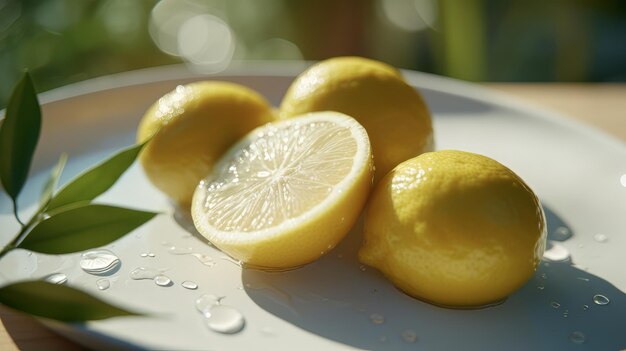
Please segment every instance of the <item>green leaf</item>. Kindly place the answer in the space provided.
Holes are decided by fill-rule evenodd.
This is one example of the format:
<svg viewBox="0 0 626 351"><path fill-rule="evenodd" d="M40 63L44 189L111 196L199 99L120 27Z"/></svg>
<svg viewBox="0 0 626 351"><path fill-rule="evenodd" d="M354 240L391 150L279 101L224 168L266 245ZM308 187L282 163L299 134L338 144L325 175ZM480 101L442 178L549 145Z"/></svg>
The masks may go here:
<svg viewBox="0 0 626 351"><path fill-rule="evenodd" d="M83 206L69 206L66 211L59 212L45 219L37 224L17 247L46 254L61 254L75 252L105 245L123 236L153 218L157 213L141 211L130 209L98 204L87 204Z"/></svg>
<svg viewBox="0 0 626 351"><path fill-rule="evenodd" d="M139 314L111 305L84 292L67 286L54 284L43 281L24 281L5 286L0 289L0 303L17 310L37 316L68 322L80 322L90 320L98 320L121 316L130 316Z"/></svg>
<svg viewBox="0 0 626 351"><path fill-rule="evenodd" d="M52 197L54 190L56 187L59 178L64 168L67 161L67 154L63 153L60 157L56 165L52 170L50 174L49 178L44 187L42 193L40 201L40 206L44 206L49 203Z"/></svg>
<svg viewBox="0 0 626 351"><path fill-rule="evenodd" d="M53 197L48 206L48 209L53 209L75 202L92 200L109 189L130 166L134 161L145 143L143 144L138 144L123 150L106 160L90 169L87 170L75 178L66 185Z"/></svg>
<svg viewBox="0 0 626 351"><path fill-rule="evenodd" d="M7 106L5 118L0 129L0 182L15 204L17 197L22 189L27 177L36 145L40 134L41 124L41 111L33 83L29 74L25 73L14 89Z"/></svg>

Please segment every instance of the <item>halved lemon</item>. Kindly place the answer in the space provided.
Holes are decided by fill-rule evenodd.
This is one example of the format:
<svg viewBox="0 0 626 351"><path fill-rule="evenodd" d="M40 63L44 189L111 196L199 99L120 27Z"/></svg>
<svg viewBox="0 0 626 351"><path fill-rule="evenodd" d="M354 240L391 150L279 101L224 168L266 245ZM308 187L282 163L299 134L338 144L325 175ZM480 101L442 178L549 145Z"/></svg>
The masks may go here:
<svg viewBox="0 0 626 351"><path fill-rule="evenodd" d="M250 266L271 269L282 269L300 266L313 261L334 247L352 227L364 206L372 184L373 170L371 149L367 132L355 119L337 112L318 112L265 125L254 130L229 150L215 166L213 172L196 187L192 203L192 217L199 232L224 252Z"/></svg>

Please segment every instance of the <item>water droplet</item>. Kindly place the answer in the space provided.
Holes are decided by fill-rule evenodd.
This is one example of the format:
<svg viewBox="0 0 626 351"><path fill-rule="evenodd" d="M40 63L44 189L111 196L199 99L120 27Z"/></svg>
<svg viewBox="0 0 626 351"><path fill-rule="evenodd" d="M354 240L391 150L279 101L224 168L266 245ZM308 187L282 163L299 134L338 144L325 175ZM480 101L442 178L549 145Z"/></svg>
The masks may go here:
<svg viewBox="0 0 626 351"><path fill-rule="evenodd" d="M570 254L568 250L563 246L559 244L555 243L551 243L551 247L544 252L543 258L550 261L556 262L565 261L570 258Z"/></svg>
<svg viewBox="0 0 626 351"><path fill-rule="evenodd" d="M545 288L545 286L541 285L537 286L537 289L540 290L544 290Z"/></svg>
<svg viewBox="0 0 626 351"><path fill-rule="evenodd" d="M165 287L173 285L172 284L172 282L170 278L164 275L160 274L156 276L153 279L156 285Z"/></svg>
<svg viewBox="0 0 626 351"><path fill-rule="evenodd" d="M380 314L376 313L372 313L369 317L370 321L374 324L383 324L385 320L384 316Z"/></svg>
<svg viewBox="0 0 626 351"><path fill-rule="evenodd" d="M583 304L583 310L588 310L589 308L589 306L585 304L584 306Z"/></svg>
<svg viewBox="0 0 626 351"><path fill-rule="evenodd" d="M184 281L181 285L185 288L190 290L194 290L198 288L198 286L195 282L189 281Z"/></svg>
<svg viewBox="0 0 626 351"><path fill-rule="evenodd" d="M593 302L598 305L605 305L609 304L610 300L605 296L600 294L597 294L593 296Z"/></svg>
<svg viewBox="0 0 626 351"><path fill-rule="evenodd" d="M243 329L245 325L245 320L242 314L236 309L232 307L223 305L215 305L209 309L208 313L203 314L206 318L205 322L206 326L212 330L220 333L229 334L237 333Z"/></svg>
<svg viewBox="0 0 626 351"><path fill-rule="evenodd" d="M402 339L407 342L412 343L416 342L417 338L417 336L415 332L411 330L406 330L401 333L401 335Z"/></svg>
<svg viewBox="0 0 626 351"><path fill-rule="evenodd" d="M567 318L569 313L569 311L567 310L565 310L562 315L564 318Z"/></svg>
<svg viewBox="0 0 626 351"><path fill-rule="evenodd" d="M585 343L586 339L586 337L584 333L579 331L573 331L569 336L569 340L577 344L581 344Z"/></svg>
<svg viewBox="0 0 626 351"><path fill-rule="evenodd" d="M140 257L144 257L144 258L148 256L148 254L146 253L142 253L141 252Z"/></svg>
<svg viewBox="0 0 626 351"><path fill-rule="evenodd" d="M562 241L569 239L572 235L572 234L569 228L563 226L559 226L561 227L556 228L554 232L553 232L555 239Z"/></svg>
<svg viewBox="0 0 626 351"><path fill-rule="evenodd" d="M109 280L104 278L96 281L96 284L99 290L107 290L110 286L111 285Z"/></svg>
<svg viewBox="0 0 626 351"><path fill-rule="evenodd" d="M552 307L556 309L557 308L559 308L561 306L560 303L556 302L557 301L552 301L551 304Z"/></svg>
<svg viewBox="0 0 626 351"><path fill-rule="evenodd" d="M608 239L607 235L599 233L593 236L593 238L595 241L600 243L604 243L608 241Z"/></svg>
<svg viewBox="0 0 626 351"><path fill-rule="evenodd" d="M101 249L99 250L93 250L85 252L81 255L81 259L79 264L82 269L87 273L97 275L106 273L118 268L121 263L120 259L113 253L108 250Z"/></svg>
<svg viewBox="0 0 626 351"><path fill-rule="evenodd" d="M624 175L621 175L620 180L620 184L624 187L626 187L626 174L622 174Z"/></svg>
<svg viewBox="0 0 626 351"><path fill-rule="evenodd" d="M211 294L204 294L197 299L196 300L196 307L201 313L205 314L209 312L210 308L216 305L219 305L221 300L223 299L223 297L219 297Z"/></svg>
<svg viewBox="0 0 626 351"><path fill-rule="evenodd" d="M192 247L183 247L171 246L168 250L168 251L170 254L179 255L184 255L191 254L193 249Z"/></svg>
<svg viewBox="0 0 626 351"><path fill-rule="evenodd" d="M270 327L264 327L260 329L260 332L266 336L275 336L276 334L274 330Z"/></svg>
<svg viewBox="0 0 626 351"><path fill-rule="evenodd" d="M54 273L46 276L42 279L45 281L53 284L62 285L66 283L68 279L66 274L62 273Z"/></svg>
<svg viewBox="0 0 626 351"><path fill-rule="evenodd" d="M364 265L360 265L359 268L361 271L366 271L367 269L368 268Z"/></svg>
<svg viewBox="0 0 626 351"><path fill-rule="evenodd" d="M211 257L207 255L198 253L191 253L190 255L194 256L196 258L204 265L209 267L213 267L216 263L214 259Z"/></svg>
<svg viewBox="0 0 626 351"><path fill-rule="evenodd" d="M547 275L544 273L543 273L539 276L543 279L547 279Z"/></svg>
<svg viewBox="0 0 626 351"><path fill-rule="evenodd" d="M131 279L136 280L149 279L153 279L161 273L161 272L153 268L145 267L139 267L132 270L129 274L131 278Z"/></svg>
<svg viewBox="0 0 626 351"><path fill-rule="evenodd" d="M146 255L149 257L155 257L155 254L151 252Z"/></svg>
<svg viewBox="0 0 626 351"><path fill-rule="evenodd" d="M577 279L582 281L589 282L590 280L590 279L582 277L577 277Z"/></svg>

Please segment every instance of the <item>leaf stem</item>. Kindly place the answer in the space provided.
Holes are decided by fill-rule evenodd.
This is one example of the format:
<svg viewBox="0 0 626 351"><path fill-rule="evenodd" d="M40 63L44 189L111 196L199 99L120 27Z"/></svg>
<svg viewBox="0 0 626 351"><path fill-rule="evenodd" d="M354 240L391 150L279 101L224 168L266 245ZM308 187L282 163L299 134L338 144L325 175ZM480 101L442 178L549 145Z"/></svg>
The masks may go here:
<svg viewBox="0 0 626 351"><path fill-rule="evenodd" d="M14 198L12 202L13 202L13 210L14 216L19 223L22 227L22 229L25 225L21 220L19 217L18 213L18 209L17 200Z"/></svg>
<svg viewBox="0 0 626 351"><path fill-rule="evenodd" d="M31 228L40 220L42 214L45 209L45 206L42 206L35 212L28 222L24 224L16 215L16 217L21 225L21 228L12 241L5 246L0 250L0 259L4 256L10 251L16 248L19 244L25 237L28 233ZM14 210L16 210L16 206L14 202Z"/></svg>

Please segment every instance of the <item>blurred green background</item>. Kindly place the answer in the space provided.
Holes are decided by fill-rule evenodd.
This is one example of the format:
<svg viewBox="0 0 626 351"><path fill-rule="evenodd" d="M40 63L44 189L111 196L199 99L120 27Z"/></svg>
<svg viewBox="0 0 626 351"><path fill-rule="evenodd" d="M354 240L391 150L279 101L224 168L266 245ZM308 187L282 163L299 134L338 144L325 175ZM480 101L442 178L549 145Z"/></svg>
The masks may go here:
<svg viewBox="0 0 626 351"><path fill-rule="evenodd" d="M146 67L185 62L199 72L217 72L234 60L317 60L340 55L359 55L382 60L398 67L428 72L473 81L544 82L626 82L626 1L614 0L580 1L466 0L202 0L46 0L42 1L0 0L0 109L5 106L9 94L24 67L32 71L39 92L98 76Z"/></svg>

